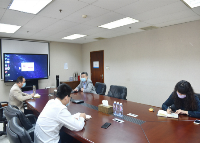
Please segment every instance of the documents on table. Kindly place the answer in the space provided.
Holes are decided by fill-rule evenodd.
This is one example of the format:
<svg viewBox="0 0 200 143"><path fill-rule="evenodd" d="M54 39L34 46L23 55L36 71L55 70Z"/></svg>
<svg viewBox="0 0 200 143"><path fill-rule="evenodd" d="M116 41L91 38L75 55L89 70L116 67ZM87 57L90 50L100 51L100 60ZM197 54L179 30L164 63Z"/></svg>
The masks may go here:
<svg viewBox="0 0 200 143"><path fill-rule="evenodd" d="M130 113L128 114L126 114L133 117L137 117L138 115Z"/></svg>
<svg viewBox="0 0 200 143"><path fill-rule="evenodd" d="M79 117L81 113L77 112L79 113L77 113L73 115L75 119L76 118L80 118ZM90 115L86 115L86 120L88 120L92 118Z"/></svg>
<svg viewBox="0 0 200 143"><path fill-rule="evenodd" d="M159 110L157 114L157 116L167 117L174 118L178 118L178 114L173 113L169 114L165 111L163 110Z"/></svg>
<svg viewBox="0 0 200 143"><path fill-rule="evenodd" d="M42 96L38 94L36 94L35 93L34 98L40 98Z"/></svg>

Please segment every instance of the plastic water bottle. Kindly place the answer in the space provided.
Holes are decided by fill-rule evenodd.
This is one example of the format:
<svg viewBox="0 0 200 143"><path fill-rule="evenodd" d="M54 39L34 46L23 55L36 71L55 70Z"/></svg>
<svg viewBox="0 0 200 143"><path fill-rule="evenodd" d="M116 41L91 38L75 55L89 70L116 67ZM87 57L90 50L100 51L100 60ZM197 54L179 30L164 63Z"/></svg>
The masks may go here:
<svg viewBox="0 0 200 143"><path fill-rule="evenodd" d="M116 101L114 101L113 106L113 115L116 115Z"/></svg>
<svg viewBox="0 0 200 143"><path fill-rule="evenodd" d="M119 116L120 106L119 102L117 102L116 107L116 116Z"/></svg>
<svg viewBox="0 0 200 143"><path fill-rule="evenodd" d="M33 85L33 93L36 94L36 87L37 86Z"/></svg>
<svg viewBox="0 0 200 143"><path fill-rule="evenodd" d="M120 103L119 108L120 108L119 112L119 116L122 117L123 117L123 107L122 103Z"/></svg>

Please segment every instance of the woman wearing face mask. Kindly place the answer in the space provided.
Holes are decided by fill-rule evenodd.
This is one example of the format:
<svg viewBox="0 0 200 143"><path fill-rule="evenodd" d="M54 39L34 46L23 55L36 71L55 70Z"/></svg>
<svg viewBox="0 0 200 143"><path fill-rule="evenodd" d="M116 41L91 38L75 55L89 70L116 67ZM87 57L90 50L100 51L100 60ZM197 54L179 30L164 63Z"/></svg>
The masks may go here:
<svg viewBox="0 0 200 143"><path fill-rule="evenodd" d="M200 102L199 98L195 94L192 87L190 83L184 80L178 82L175 87L174 90L167 100L163 103L162 108L163 110L167 111L168 114L171 114L171 106L174 105L175 107L175 113L178 114L185 114L192 117L199 118L200 118Z"/></svg>

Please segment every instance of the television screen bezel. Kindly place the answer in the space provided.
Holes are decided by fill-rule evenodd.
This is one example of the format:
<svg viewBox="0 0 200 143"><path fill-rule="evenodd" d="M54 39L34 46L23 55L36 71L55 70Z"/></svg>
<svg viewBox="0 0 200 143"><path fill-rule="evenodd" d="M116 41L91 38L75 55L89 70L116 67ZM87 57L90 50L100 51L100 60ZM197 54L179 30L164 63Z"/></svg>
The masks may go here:
<svg viewBox="0 0 200 143"><path fill-rule="evenodd" d="M9 54L18 55L16 54L25 55L47 55L47 78L33 78L29 79L28 77L28 79L26 78L27 81L34 80L44 79L48 79L49 78L48 73L48 54L34 54L26 53L28 54L24 53L3 53L3 63L4 67L3 65L4 71L4 82L16 82L16 80L10 81L5 81L5 54ZM22 74L21 76L23 76Z"/></svg>

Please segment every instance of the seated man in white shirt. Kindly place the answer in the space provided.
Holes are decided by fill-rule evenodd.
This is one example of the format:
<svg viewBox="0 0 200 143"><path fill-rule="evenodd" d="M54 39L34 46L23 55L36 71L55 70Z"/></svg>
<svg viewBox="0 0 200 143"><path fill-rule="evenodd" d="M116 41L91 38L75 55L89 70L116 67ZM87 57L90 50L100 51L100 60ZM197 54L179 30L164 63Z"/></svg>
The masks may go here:
<svg viewBox="0 0 200 143"><path fill-rule="evenodd" d="M34 134L34 142L37 143L60 143L64 140L66 141L67 136L70 137L70 136L66 134L67 135L63 138L59 136L60 129L64 126L69 129L74 131L78 131L82 130L85 124L84 119L85 121L86 115L85 113L81 113L79 119L75 119L73 115L68 111L68 107L70 103L70 95L72 90L71 87L66 84L62 84L58 87L57 92L57 98L49 100L48 102L39 116L37 121L36 124Z"/></svg>

